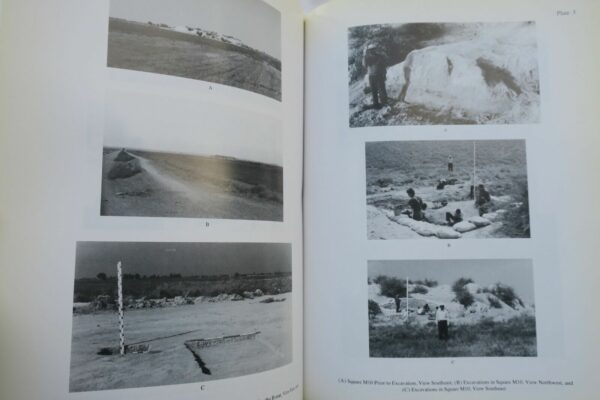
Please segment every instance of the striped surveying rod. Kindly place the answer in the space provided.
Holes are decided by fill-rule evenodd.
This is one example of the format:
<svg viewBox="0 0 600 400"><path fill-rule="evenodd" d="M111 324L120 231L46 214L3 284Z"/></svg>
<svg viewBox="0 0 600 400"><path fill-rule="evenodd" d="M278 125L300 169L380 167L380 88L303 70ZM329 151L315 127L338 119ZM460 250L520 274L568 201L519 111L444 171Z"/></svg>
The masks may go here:
<svg viewBox="0 0 600 400"><path fill-rule="evenodd" d="M117 264L118 291L118 303L119 325L120 351L120 354L123 355L125 354L125 349L124 326L123 302L122 285L122 264L120 260Z"/></svg>
<svg viewBox="0 0 600 400"><path fill-rule="evenodd" d="M409 283L409 279L407 275L406 282L406 320L408 323L409 317L409 311L408 298L408 294L409 290L408 287Z"/></svg>

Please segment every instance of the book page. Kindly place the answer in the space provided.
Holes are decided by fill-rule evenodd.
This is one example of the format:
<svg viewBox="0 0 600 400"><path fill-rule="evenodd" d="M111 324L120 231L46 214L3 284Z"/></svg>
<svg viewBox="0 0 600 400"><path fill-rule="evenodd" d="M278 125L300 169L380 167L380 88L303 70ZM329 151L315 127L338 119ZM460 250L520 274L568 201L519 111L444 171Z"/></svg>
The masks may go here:
<svg viewBox="0 0 600 400"><path fill-rule="evenodd" d="M279 398L302 398L302 193L303 16L295 1L229 0L112 0L88 2L66 0L54 1L3 1L0 28L0 171L0 265L2 376L1 399L118 398L174 399Z"/></svg>
<svg viewBox="0 0 600 400"><path fill-rule="evenodd" d="M599 193L595 183L598 114L598 27L599 10L595 2L482 2L403 1L333 1L312 11L306 22L305 201L305 382L307 398L384 399L441 397L445 398L592 398L598 347L592 334L598 327L593 294L598 283L597 252L598 215L589 208Z"/></svg>

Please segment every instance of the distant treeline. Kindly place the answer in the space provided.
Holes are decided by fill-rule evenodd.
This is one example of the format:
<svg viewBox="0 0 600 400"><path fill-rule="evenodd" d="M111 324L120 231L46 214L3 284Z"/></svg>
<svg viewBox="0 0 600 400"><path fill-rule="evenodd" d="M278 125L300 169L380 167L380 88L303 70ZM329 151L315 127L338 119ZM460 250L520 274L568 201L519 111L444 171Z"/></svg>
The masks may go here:
<svg viewBox="0 0 600 400"><path fill-rule="evenodd" d="M190 297L208 296L213 297L223 293L243 295L244 292L253 292L259 288L266 295L273 295L292 291L291 273L287 272L270 273L242 274L238 273L232 274L189 276L184 276L180 274L156 275L123 274L123 294L127 297L152 299L167 298L172 298L177 296ZM74 302L90 302L102 295L117 296L117 277L100 273L94 278L81 278L75 280L74 291Z"/></svg>

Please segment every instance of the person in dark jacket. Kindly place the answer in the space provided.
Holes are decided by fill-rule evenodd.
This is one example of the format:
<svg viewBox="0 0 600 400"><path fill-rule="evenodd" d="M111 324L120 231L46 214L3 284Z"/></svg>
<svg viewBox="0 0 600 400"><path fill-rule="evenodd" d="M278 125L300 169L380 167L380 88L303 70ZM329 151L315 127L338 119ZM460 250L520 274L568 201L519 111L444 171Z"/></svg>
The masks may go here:
<svg viewBox="0 0 600 400"><path fill-rule="evenodd" d="M462 213L460 209L456 209L455 213L453 214L449 212L446 213L446 220L448 224L448 225L452 226L455 224L463 221L463 218Z"/></svg>
<svg viewBox="0 0 600 400"><path fill-rule="evenodd" d="M489 192L485 188L483 184L479 184L476 190L475 201L476 207L478 207L480 216L488 212L489 206L491 202L491 196Z"/></svg>
<svg viewBox="0 0 600 400"><path fill-rule="evenodd" d="M409 188L406 192L409 196L408 204L412 210L412 218L418 221L425 220L425 216L423 210L426 208L421 198L415 195L415 189Z"/></svg>
<svg viewBox="0 0 600 400"><path fill-rule="evenodd" d="M363 53L362 65L367 69L368 79L372 97L373 106L376 108L380 108L384 105L386 105L388 100L386 86L386 75L387 71L386 62L386 58L379 47L373 43L367 45Z"/></svg>

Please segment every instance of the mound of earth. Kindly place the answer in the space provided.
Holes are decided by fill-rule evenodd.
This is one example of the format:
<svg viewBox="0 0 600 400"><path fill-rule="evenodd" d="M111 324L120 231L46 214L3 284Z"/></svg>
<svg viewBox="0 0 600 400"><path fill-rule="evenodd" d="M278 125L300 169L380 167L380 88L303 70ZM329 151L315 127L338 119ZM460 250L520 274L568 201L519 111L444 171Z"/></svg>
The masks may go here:
<svg viewBox="0 0 600 400"><path fill-rule="evenodd" d="M368 292L369 300L375 301L381 308L383 314L376 316L373 323L379 325L386 325L404 322L406 318L407 299L409 316L418 323L426 324L435 318L435 308L443 304L448 311L450 321L455 324L468 324L475 323L484 318L491 318L496 321L504 321L520 315L534 315L534 306L524 304L518 296L514 297L509 304L495 294L507 293L508 286L497 284L485 288L475 283L467 283L463 289L473 296L473 303L466 307L458 302L455 294L450 285L443 285L427 288L427 293L417 293L412 291L419 285L408 284L409 298L401 298L400 310L397 314L394 299L380 294L380 285L372 283L369 287ZM423 309L426 303L430 310L428 314Z"/></svg>
<svg viewBox="0 0 600 400"><path fill-rule="evenodd" d="M124 150L121 150L114 159L114 161L110 167L107 174L107 178L110 180L121 179L125 179L133 176L143 171L142 170L139 160L135 157L129 153Z"/></svg>

